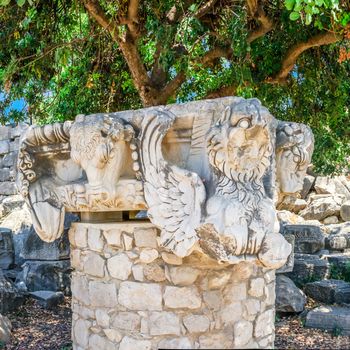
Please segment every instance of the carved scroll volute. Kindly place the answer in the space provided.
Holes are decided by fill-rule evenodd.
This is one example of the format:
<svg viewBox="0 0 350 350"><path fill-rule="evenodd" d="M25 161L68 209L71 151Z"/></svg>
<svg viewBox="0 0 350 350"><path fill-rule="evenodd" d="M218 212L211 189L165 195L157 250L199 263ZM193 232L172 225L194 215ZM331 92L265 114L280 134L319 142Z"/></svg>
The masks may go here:
<svg viewBox="0 0 350 350"><path fill-rule="evenodd" d="M282 200L285 195L294 195L302 190L304 177L305 177L307 169L311 162L314 146L314 139L312 131L308 126L301 124L289 122L280 122L277 129L276 150L276 176L277 180L278 202Z"/></svg>
<svg viewBox="0 0 350 350"><path fill-rule="evenodd" d="M17 181L17 185L21 193L25 199L30 209L34 228L39 236L46 242L51 242L57 239L63 233L65 211L55 191L55 185L52 180L47 177L40 178L33 168L36 162L36 152L46 147L46 152L50 154L50 146L57 144L66 144L69 140L69 131L71 126L71 122L65 122L64 124L56 123L52 125L41 126L31 126L21 138L19 150L17 168L18 166Z"/></svg>

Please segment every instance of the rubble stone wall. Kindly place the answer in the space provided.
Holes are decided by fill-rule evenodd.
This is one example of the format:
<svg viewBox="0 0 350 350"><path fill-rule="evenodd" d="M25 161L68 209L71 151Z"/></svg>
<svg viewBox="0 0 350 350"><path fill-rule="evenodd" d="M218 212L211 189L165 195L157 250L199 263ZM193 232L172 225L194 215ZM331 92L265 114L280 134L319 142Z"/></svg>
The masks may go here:
<svg viewBox="0 0 350 350"><path fill-rule="evenodd" d="M88 223L73 223L69 233L71 248L71 263L74 270L72 277L73 339L73 348L77 350L96 349L114 349L125 350L130 349L185 348L272 348L274 340L275 296L275 271L261 268L247 262L236 265L220 264L194 252L189 256L183 259L167 252L158 246L159 233L153 224L144 221L136 222L125 222L104 224Z"/></svg>
<svg viewBox="0 0 350 350"><path fill-rule="evenodd" d="M14 195L18 193L15 183L16 161L19 148L19 142L21 134L29 127L25 124L21 123L16 126L0 126L0 198L2 197Z"/></svg>

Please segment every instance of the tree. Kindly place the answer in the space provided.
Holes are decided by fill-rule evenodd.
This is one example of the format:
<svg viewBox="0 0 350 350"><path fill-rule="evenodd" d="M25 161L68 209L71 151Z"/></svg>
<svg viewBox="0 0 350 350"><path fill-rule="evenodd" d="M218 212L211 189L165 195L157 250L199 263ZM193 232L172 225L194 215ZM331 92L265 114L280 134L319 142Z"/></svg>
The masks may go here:
<svg viewBox="0 0 350 350"><path fill-rule="evenodd" d="M348 58L350 13L348 0L287 0L283 2L274 0L109 0L0 0L0 84L8 99L24 97L28 105L28 111L38 122L71 119L77 114L110 111L198 99L235 95L246 97L258 97L279 118L305 122L313 126L317 139L316 165L323 171L341 171L345 165L346 153L350 152L349 139L349 99L348 94L350 83Z"/></svg>

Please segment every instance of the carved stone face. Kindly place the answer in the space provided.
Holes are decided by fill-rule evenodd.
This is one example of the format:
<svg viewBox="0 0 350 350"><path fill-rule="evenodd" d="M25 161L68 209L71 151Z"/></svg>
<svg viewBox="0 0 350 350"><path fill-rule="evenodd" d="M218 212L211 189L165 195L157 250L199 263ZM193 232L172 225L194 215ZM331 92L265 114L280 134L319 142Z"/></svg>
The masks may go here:
<svg viewBox="0 0 350 350"><path fill-rule="evenodd" d="M110 186L114 188L119 179L125 156L126 141L130 141L133 135L133 131L131 127L123 125L121 121L117 120L112 120L102 115L92 115L88 116L78 116L70 131L71 137L71 158L85 170L88 180L88 186L95 188Z"/></svg>
<svg viewBox="0 0 350 350"><path fill-rule="evenodd" d="M307 168L311 161L313 150L313 136L310 128L304 125L295 123L281 123L277 130L276 174L280 192L286 194L290 194L298 192L302 190L304 177L305 177Z"/></svg>
<svg viewBox="0 0 350 350"><path fill-rule="evenodd" d="M223 118L209 131L207 148L211 165L231 179L237 181L243 182L261 178L266 170L270 163L269 158L272 152L271 140L267 123L257 110L254 105L249 105L243 110L233 111L229 108L226 109Z"/></svg>

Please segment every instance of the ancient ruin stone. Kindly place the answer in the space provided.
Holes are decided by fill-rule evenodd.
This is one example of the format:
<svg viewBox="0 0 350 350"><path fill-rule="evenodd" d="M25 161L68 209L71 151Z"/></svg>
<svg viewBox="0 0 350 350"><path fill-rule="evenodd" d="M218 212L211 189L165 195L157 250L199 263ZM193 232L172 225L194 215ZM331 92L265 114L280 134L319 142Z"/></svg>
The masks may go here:
<svg viewBox="0 0 350 350"><path fill-rule="evenodd" d="M338 303L350 303L350 283L340 280L329 279L331 280L326 280L307 283L305 286L304 290L307 295L313 299L317 301L322 302L329 304Z"/></svg>
<svg viewBox="0 0 350 350"><path fill-rule="evenodd" d="M313 136L310 128L301 124L277 121L256 99L226 98L107 114L79 115L74 121L43 126L31 126L21 140L18 157L18 187L29 205L35 230L40 238L50 244L63 236L65 212L80 212L81 222L72 224L69 234L72 268L73 346L79 350L116 348L146 350L157 347L190 348L272 347L274 338L275 270L285 265L292 251L291 244L279 233L274 200L300 191L313 150Z"/></svg>
<svg viewBox="0 0 350 350"><path fill-rule="evenodd" d="M293 281L286 276L282 275L278 275L276 278L276 311L280 312L289 313L299 313L303 311L305 307L306 301L306 297L304 293L298 288L296 286Z"/></svg>
<svg viewBox="0 0 350 350"><path fill-rule="evenodd" d="M14 248L12 236L12 231L9 229L4 228L0 228L0 269L8 269L14 262Z"/></svg>
<svg viewBox="0 0 350 350"><path fill-rule="evenodd" d="M340 214L341 218L345 221L350 221L350 200L349 200L345 202L344 202L341 207L340 210Z"/></svg>
<svg viewBox="0 0 350 350"><path fill-rule="evenodd" d="M320 227L311 225L284 225L282 235L289 234L294 235L295 239L294 244L294 252L297 253L312 254L324 248L325 237Z"/></svg>
<svg viewBox="0 0 350 350"><path fill-rule="evenodd" d="M350 317L349 308L345 307L333 306L320 306L308 312L306 317L305 326L309 328L315 328L325 330L332 332L336 331L342 335L350 335Z"/></svg>
<svg viewBox="0 0 350 350"><path fill-rule="evenodd" d="M322 280L328 278L330 271L330 265L326 259L322 259L316 255L302 254L295 254L294 267L292 272L285 273L286 275L299 285L309 281L316 280Z"/></svg>

